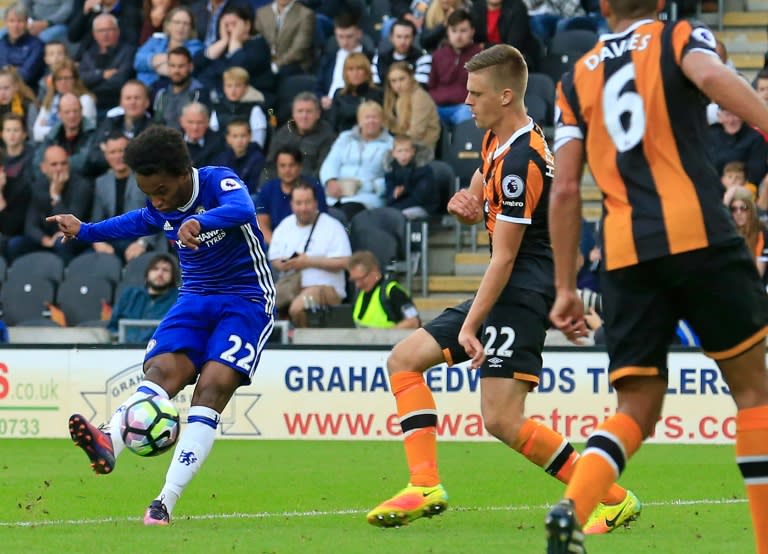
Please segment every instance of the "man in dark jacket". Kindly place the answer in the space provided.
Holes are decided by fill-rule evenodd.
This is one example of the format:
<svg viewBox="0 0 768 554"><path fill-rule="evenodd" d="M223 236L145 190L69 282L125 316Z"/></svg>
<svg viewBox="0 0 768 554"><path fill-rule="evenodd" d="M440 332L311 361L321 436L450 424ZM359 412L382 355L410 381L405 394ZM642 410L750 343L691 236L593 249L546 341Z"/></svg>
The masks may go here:
<svg viewBox="0 0 768 554"><path fill-rule="evenodd" d="M42 76L45 68L44 59L44 45L41 40L29 33L28 28L28 12L23 3L19 2L7 7L5 18L6 34L0 40L0 66L10 65L15 67L21 78L31 89L37 90L38 81Z"/></svg>
<svg viewBox="0 0 768 554"><path fill-rule="evenodd" d="M283 147L287 145L295 146L301 151L303 158L302 168L305 175L309 175L315 178L319 178L319 170L333 143L336 138L336 134L329 123L321 118L321 109L318 97L310 92L299 93L294 99L292 106L292 119L276 131L270 143L266 163L265 180L274 178L276 153Z"/></svg>
<svg viewBox="0 0 768 554"><path fill-rule="evenodd" d="M168 254L161 253L151 259L148 264L145 273L145 287L130 287L125 289L118 300L107 327L112 333L118 333L120 319L136 319L157 320L162 319L171 307L175 304L178 294L178 270L176 262L173 257ZM128 327L123 338L122 342L132 344L142 344L147 342L151 337L156 326L152 324L145 327L134 326Z"/></svg>
<svg viewBox="0 0 768 554"><path fill-rule="evenodd" d="M32 198L25 219L25 236L10 239L8 247L9 253L13 259L25 253L41 250L51 251L61 256L65 264L90 246L78 241L61 242L62 236L56 223L49 223L44 220L50 216L70 213L79 218L86 218L90 215L93 197L93 188L92 184L70 170L68 155L61 146L53 145L46 148L41 165L42 176L32 184Z"/></svg>
<svg viewBox="0 0 768 554"><path fill-rule="evenodd" d="M122 87L133 74L133 61L135 54L135 48L122 40L117 20L112 14L101 14L95 18L93 26L94 41L84 52L79 68L81 79L88 89L95 94L98 112L100 117L109 109L118 103Z"/></svg>

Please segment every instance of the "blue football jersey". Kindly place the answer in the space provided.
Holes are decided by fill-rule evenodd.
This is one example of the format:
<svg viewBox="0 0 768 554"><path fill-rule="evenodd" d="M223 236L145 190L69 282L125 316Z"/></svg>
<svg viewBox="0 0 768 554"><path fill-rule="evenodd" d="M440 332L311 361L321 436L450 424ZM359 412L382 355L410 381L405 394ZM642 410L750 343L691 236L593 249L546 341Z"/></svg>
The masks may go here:
<svg viewBox="0 0 768 554"><path fill-rule="evenodd" d="M275 305L275 290L262 235L257 225L254 206L244 184L232 170L224 167L192 168L193 192L189 203L172 212L164 213L156 210L148 199L146 207L93 224L83 223L77 238L89 242L105 241L120 238L138 238L163 230L167 238L177 246L183 283L179 292L199 295L216 294L238 295L263 303L268 313L272 313ZM195 250L182 246L177 236L178 228L188 218L195 218L201 225L199 249Z"/></svg>

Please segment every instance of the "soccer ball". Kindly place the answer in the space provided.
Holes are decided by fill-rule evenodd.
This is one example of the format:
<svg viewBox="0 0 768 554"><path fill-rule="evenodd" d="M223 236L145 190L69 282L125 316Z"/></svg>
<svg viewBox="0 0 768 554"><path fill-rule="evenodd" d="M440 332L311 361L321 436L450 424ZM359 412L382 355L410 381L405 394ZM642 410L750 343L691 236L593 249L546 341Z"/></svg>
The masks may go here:
<svg viewBox="0 0 768 554"><path fill-rule="evenodd" d="M154 456L162 453L174 446L179 434L179 415L177 409L170 400L160 396L150 396L138 400L126 408L122 417L120 433L125 445L132 451L141 456Z"/></svg>

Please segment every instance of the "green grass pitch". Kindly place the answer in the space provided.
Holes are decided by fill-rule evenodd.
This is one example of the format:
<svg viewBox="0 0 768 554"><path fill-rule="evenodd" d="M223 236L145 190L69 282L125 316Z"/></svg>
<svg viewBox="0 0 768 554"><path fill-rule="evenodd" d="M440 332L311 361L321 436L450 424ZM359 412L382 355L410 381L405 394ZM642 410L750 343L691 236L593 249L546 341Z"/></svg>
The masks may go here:
<svg viewBox="0 0 768 554"><path fill-rule="evenodd" d="M432 520L422 519L404 528L380 530L365 523L366 511L404 486L408 477L400 442L220 441L176 507L170 528L145 528L140 520L144 510L162 485L170 454L146 460L127 452L120 457L114 474L94 476L83 453L64 440L0 440L0 551L7 553L63 553L208 552L357 554L362 553L480 553L497 552L540 553L544 551L543 520L547 506L559 498L563 486L517 454L499 443L440 443L439 451L442 477L450 497L450 511ZM645 505L641 520L608 536L588 537L588 553L747 553L753 551L749 514L732 447L645 445L631 463L621 482L636 492Z"/></svg>

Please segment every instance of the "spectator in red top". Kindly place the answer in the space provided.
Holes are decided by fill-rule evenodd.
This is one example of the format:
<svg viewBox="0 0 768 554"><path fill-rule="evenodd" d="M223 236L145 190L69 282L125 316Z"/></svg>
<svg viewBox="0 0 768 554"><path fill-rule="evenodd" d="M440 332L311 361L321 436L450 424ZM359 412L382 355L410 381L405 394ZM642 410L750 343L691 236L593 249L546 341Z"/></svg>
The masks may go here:
<svg viewBox="0 0 768 554"><path fill-rule="evenodd" d="M471 118L471 111L464 103L467 94L466 87L468 75L464 65L471 57L482 50L483 46L474 42L475 30L472 18L469 12L462 10L455 10L448 18L447 22L448 32L448 43L440 47L433 53L432 66L428 86L428 91L437 105L438 113L442 121L448 124L455 125Z"/></svg>

